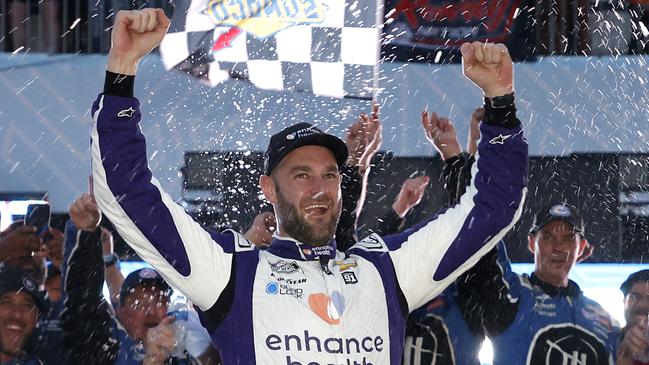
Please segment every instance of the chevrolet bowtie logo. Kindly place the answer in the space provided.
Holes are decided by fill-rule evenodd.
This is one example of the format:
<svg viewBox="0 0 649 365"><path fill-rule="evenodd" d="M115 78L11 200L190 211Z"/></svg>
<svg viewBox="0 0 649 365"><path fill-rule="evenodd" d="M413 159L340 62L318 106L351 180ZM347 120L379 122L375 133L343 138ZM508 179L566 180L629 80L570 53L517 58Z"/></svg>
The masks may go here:
<svg viewBox="0 0 649 365"><path fill-rule="evenodd" d="M117 115L117 117L127 117L131 118L133 115L135 111L135 109L131 107L128 107L130 108L120 111Z"/></svg>
<svg viewBox="0 0 649 365"><path fill-rule="evenodd" d="M505 141L506 140L512 136L510 135L500 135L496 137L495 137L488 142L491 144L499 144L503 145Z"/></svg>

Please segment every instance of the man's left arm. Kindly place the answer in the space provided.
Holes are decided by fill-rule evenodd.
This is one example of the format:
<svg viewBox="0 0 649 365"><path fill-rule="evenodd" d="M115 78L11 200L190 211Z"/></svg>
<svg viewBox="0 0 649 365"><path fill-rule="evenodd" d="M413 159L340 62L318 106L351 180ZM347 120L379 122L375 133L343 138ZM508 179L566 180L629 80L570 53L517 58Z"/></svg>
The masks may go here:
<svg viewBox="0 0 649 365"><path fill-rule="evenodd" d="M369 116L362 112L357 121L348 128L345 138L345 143L348 149L348 161L341 169L341 177L342 209L336 231L336 242L339 250L344 252L357 242L357 222L364 203L368 182L368 176L372 159L376 154L382 143L382 130L379 115L379 108L377 104L373 104L372 111Z"/></svg>
<svg viewBox="0 0 649 365"><path fill-rule="evenodd" d="M433 218L397 235L384 237L372 236L358 244L356 252L363 255L359 250L388 252L400 290L407 302L409 311L419 307L438 294L460 275L478 262L511 228L521 214L527 183L528 147L519 121L516 117L513 99L513 64L505 47L501 45L464 44L462 48L465 75L481 87L485 94L485 118L481 125L481 140L471 175L471 183L456 205Z"/></svg>

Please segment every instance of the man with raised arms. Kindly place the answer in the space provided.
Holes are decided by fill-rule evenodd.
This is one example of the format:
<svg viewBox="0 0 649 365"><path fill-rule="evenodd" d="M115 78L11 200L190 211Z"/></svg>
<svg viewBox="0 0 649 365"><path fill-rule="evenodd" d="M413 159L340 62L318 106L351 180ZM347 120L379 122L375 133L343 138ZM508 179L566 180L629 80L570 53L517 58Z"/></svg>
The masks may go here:
<svg viewBox="0 0 649 365"><path fill-rule="evenodd" d="M462 46L464 74L485 92L485 118L481 125L482 136L472 174L473 178L459 204L399 234L383 237L372 234L343 253L336 250L334 235L341 207L340 169L347 161L347 148L341 140L306 122L292 125L272 136L266 152L263 174L260 178L261 190L274 207L277 225L272 243L266 250L259 250L238 233L206 231L163 191L148 169L145 139L138 126L141 118L138 100L132 96L138 61L162 40L170 23L161 10L149 9L120 12L115 17L104 91L93 104L92 157L95 196L99 206L127 242L173 286L188 296L200 311L201 318L226 364L400 364L407 314L432 299L490 250L508 231L520 215L527 184L527 144L515 113L513 89L513 64L504 45L471 43Z"/></svg>

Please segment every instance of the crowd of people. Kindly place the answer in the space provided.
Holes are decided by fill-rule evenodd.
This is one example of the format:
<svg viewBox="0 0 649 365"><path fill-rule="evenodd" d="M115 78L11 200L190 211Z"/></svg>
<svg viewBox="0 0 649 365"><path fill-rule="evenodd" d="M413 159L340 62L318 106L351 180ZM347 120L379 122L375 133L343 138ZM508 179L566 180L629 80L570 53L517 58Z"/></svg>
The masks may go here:
<svg viewBox="0 0 649 365"><path fill-rule="evenodd" d="M636 271L622 285L626 325L622 329L598 303L586 297L569 276L573 267L591 255L587 226L573 202L557 201L536 212L526 243L534 258L534 272L520 276L512 272L503 237L521 215L527 184L527 143L514 105L514 68L504 45L475 43L462 45L464 74L485 93L484 106L474 109L464 152L451 120L428 111L421 112L422 131L444 161L443 177L448 198L448 207L408 228L404 219L422 199L431 177L419 176L405 180L389 211L371 235L357 238L356 222L363 209L372 158L381 147L382 129L377 104L348 128L343 141L306 122L289 126L270 138L259 186L274 211L259 213L246 233L210 231L196 223L162 190L147 166L146 141L138 125L141 117L133 89L138 61L161 41L170 23L161 10L148 9L117 13L103 92L93 106L92 148L93 186L71 204L65 233L52 228L40 235L36 228L17 221L0 234L0 364L479 364L478 353L486 336L494 343L494 364L649 364L649 270ZM102 220L110 221L122 238L151 266L123 276L113 249L113 233L102 227ZM186 319L170 309L173 294L186 296L194 304ZM186 322L186 332L175 331L176 320ZM108 300L102 294L104 282L110 293Z"/></svg>

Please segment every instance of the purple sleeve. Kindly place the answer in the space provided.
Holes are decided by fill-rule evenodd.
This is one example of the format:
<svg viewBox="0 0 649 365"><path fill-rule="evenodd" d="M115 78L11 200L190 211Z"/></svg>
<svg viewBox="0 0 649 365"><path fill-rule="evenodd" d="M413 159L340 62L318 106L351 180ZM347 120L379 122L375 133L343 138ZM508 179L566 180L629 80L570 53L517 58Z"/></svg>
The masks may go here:
<svg viewBox="0 0 649 365"><path fill-rule="evenodd" d="M115 226L119 233L141 258L153 266L172 285L184 293L203 310L215 303L230 278L233 252L250 248L250 244L238 234L231 232L222 234L206 231L164 192L148 167L145 139L139 125L141 117L138 99L101 94L92 109L94 123L91 132L91 145L94 192L99 207Z"/></svg>
<svg viewBox="0 0 649 365"><path fill-rule="evenodd" d="M398 286L407 300L410 311L414 310L439 294L460 275L478 262L511 228L520 216L526 191L528 171L528 153L527 142L520 127L509 129L481 123L481 139L476 160L472 167L471 182L455 206L418 225L399 234L383 237L374 234L353 247L353 251L363 250L362 256L367 257L367 252L375 251L383 257L389 254L389 263L394 266ZM380 265L385 265L387 261L382 258L375 261Z"/></svg>

